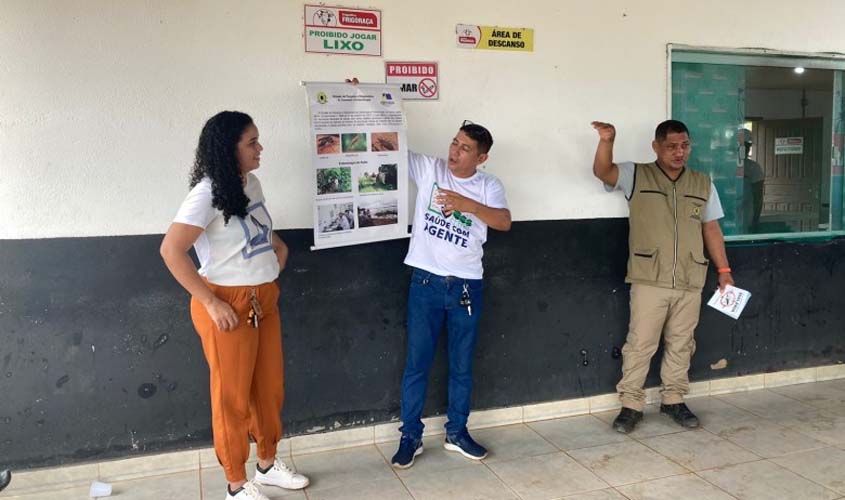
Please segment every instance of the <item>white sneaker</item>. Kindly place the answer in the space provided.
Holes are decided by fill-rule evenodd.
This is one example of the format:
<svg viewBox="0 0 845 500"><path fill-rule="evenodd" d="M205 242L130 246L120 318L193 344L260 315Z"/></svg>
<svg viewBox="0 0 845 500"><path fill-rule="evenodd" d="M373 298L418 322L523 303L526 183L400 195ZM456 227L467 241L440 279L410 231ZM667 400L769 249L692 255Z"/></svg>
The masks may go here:
<svg viewBox="0 0 845 500"><path fill-rule="evenodd" d="M257 469L254 480L258 484L275 486L287 489L296 490L304 488L309 485L310 481L306 476L297 473L288 467L285 463L280 460L276 459L270 470L264 473Z"/></svg>
<svg viewBox="0 0 845 500"><path fill-rule="evenodd" d="M247 481L242 488L234 495L233 495L227 491L226 500L269 500L269 498L262 493L252 481Z"/></svg>

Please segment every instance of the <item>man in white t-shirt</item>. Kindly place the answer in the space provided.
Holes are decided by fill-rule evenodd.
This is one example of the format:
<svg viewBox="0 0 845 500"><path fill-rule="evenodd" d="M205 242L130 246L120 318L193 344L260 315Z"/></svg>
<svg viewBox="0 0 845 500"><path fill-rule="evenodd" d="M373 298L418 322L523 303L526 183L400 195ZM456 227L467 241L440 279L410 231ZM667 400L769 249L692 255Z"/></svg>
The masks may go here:
<svg viewBox="0 0 845 500"><path fill-rule="evenodd" d="M510 230L511 222L503 185L497 178L477 169L487 158L493 140L489 131L482 126L465 121L450 145L448 159L436 158L410 152L409 157L410 176L418 188L412 236L405 263L413 267L408 304L408 336L406 365L402 383L402 436L398 450L391 462L395 468L409 468L422 450L423 425L421 418L429 375L438 339L445 325L447 329L449 364L447 437L444 446L447 450L458 452L470 459L480 460L486 456L487 450L470 438L466 426L469 413L472 384L472 364L483 303L482 267L483 245L486 240L488 227L502 231Z"/></svg>

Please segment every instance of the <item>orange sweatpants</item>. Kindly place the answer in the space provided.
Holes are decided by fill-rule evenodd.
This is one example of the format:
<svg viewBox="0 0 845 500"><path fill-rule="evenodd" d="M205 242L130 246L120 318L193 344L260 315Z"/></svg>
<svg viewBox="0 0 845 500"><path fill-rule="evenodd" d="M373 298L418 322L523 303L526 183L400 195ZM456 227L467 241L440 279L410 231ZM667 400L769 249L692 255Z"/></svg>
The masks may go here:
<svg viewBox="0 0 845 500"><path fill-rule="evenodd" d="M213 438L216 454L229 482L246 481L245 464L249 457L249 435L256 441L258 458L267 459L275 457L277 444L282 436L281 411L284 399L281 323L278 308L279 286L274 282L253 286L221 286L206 282L215 295L232 306L239 319L237 328L230 331L220 331L207 313L206 308L196 299L191 299L191 314L194 325L202 341L203 350L209 367ZM254 328L248 320L251 293L254 289L262 310L258 328Z"/></svg>

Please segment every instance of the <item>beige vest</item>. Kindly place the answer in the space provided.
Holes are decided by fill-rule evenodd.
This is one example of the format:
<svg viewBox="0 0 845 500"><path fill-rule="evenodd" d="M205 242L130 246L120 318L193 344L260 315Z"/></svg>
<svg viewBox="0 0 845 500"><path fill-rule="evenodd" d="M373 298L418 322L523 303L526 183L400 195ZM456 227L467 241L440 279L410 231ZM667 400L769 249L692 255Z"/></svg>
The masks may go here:
<svg viewBox="0 0 845 500"><path fill-rule="evenodd" d="M709 262L704 255L701 217L710 194L711 182L709 176L685 167L676 181L672 182L656 163L635 164L634 186L629 203L629 256L626 282L644 284L662 287L701 291L703 287Z"/></svg>

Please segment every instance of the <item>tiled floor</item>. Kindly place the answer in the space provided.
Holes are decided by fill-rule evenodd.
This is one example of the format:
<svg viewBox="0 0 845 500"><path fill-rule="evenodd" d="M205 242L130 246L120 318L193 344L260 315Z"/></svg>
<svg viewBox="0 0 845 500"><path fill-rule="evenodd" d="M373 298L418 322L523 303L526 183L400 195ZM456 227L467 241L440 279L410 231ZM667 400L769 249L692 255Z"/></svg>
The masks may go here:
<svg viewBox="0 0 845 500"><path fill-rule="evenodd" d="M477 430L472 434L492 451L484 462L472 462L442 449L442 435L424 438L425 452L411 469L396 472L388 464L397 442L320 453L300 454L284 457L313 480L310 488L299 493L263 487L270 499L351 500L479 500L483 499L658 500L788 500L845 499L845 379L692 399L687 403L701 417L703 428L691 431L683 430L650 406L638 430L626 437L608 428L616 411ZM201 457L193 469L185 471L184 457L173 454L154 471L117 469L108 464L89 464L63 471L78 478L80 471L113 483L114 499L223 500L225 481L220 467ZM0 494L0 499L87 499L87 487L31 493L32 488L44 488L38 471L16 475L11 490Z"/></svg>

